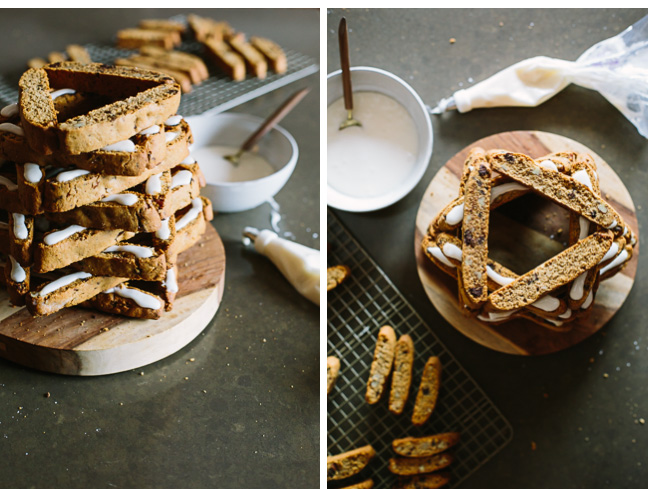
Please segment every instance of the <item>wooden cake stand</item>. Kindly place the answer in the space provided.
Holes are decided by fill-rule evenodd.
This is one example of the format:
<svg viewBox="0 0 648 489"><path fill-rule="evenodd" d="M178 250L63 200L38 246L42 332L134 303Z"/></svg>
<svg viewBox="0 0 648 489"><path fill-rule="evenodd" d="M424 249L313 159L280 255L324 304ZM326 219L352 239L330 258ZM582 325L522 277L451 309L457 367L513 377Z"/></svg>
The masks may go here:
<svg viewBox="0 0 648 489"><path fill-rule="evenodd" d="M199 242L178 256L178 281L179 289L172 311L164 313L159 320L133 319L78 307L66 309L45 317L33 318L24 307L10 306L6 290L0 289L0 357L28 367L55 373L86 376L109 374L137 368L162 359L178 351L198 336L209 323L219 307L224 290L225 254L223 243L212 225L208 223L206 231Z"/></svg>
<svg viewBox="0 0 648 489"><path fill-rule="evenodd" d="M581 342L602 328L623 304L633 285L638 261L639 243L635 246L632 258L622 270L611 278L601 282L592 311L571 323L572 327L565 332L555 332L526 319L515 319L498 325L484 323L474 318L462 316L458 303L457 282L434 265L425 255L420 244L432 219L458 195L460 179L465 159L470 149L481 146L484 150L499 149L523 153L535 159L557 151L588 152L595 160L599 175L601 194L617 211L639 239L638 225L633 202L627 190L617 175L603 159L590 149L571 139L550 133L535 131L516 131L492 135L470 145L454 156L440 169L427 188L417 213L414 243L418 273L428 297L443 317L456 329L473 340L493 350L520 355L539 355L559 351ZM568 237L568 214L566 210L534 194L528 194L492 212L489 236L489 255L518 274L526 272L563 250Z"/></svg>

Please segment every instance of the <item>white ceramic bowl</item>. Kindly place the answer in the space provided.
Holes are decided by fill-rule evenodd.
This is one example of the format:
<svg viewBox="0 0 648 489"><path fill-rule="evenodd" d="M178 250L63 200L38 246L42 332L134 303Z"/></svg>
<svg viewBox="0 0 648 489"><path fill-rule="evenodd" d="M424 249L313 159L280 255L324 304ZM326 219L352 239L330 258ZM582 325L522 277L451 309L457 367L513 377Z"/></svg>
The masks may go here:
<svg viewBox="0 0 648 489"><path fill-rule="evenodd" d="M386 194L369 198L360 198L346 195L327 185L327 204L332 207L343 210L355 212L365 212L384 208L398 201L410 192L419 182L428 166L432 151L433 139L432 127L428 110L416 92L404 81L393 74L381 69L370 67L351 67L351 74L353 92L367 91L378 92L390 97L400 103L407 111L412 118L417 129L418 143L418 151L414 167L408 177L399 185L391 190ZM327 81L327 106L343 96L341 70L328 74Z"/></svg>
<svg viewBox="0 0 648 489"><path fill-rule="evenodd" d="M214 210L225 213L245 211L256 207L267 201L279 192L291 175L296 165L298 157L298 147L296 141L286 130L279 126L276 126L258 142L258 153L265 158L274 169L274 173L259 179L240 182L222 182L210 181L208 168L210 161L206 158L196 158L206 176L207 184L202 193L211 200ZM224 146L239 147L259 126L263 122L262 118L246 114L228 113L212 115L189 116L186 119L191 128L194 142L191 150L211 146Z"/></svg>

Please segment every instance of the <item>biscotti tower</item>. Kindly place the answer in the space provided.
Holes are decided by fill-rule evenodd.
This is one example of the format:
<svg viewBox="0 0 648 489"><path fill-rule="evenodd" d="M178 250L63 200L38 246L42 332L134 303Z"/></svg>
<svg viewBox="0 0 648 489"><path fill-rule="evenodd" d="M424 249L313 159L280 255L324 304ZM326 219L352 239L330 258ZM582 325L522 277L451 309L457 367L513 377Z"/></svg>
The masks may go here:
<svg viewBox="0 0 648 489"><path fill-rule="evenodd" d="M29 70L20 78L18 102L0 110L0 253L4 268L3 277L12 305L25 305L34 316L47 315L77 305L132 317L154 319L171 309L178 290L177 255L196 243L213 217L210 202L199 194L204 180L198 164L190 155L192 136L189 125L177 112L180 100L180 88L170 77L134 68L64 62Z"/></svg>

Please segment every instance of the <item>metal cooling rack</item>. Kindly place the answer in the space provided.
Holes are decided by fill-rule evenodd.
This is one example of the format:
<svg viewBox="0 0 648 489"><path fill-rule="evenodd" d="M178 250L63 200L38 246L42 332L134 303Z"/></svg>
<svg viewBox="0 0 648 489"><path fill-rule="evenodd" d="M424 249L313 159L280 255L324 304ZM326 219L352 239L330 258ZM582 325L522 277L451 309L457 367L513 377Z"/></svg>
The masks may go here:
<svg viewBox="0 0 648 489"><path fill-rule="evenodd" d="M182 95L178 113L184 116L199 115L207 112L214 113L223 112L314 73L319 70L319 66L312 58L294 51L284 49L287 59L288 70L283 74L277 74L269 70L267 77L263 80L249 76L245 80L236 82L219 72L204 55L202 45L195 41L185 41L176 49L201 56L205 61L210 71L210 77L199 85L193 87L192 92ZM112 64L117 57L128 57L137 51L119 49L112 46L93 44L86 44L85 47L88 51L93 62ZM18 77L14 79L0 75L0 107L17 102L18 98Z"/></svg>
<svg viewBox="0 0 648 489"><path fill-rule="evenodd" d="M358 476L344 481L346 485L372 477L377 489L390 488L397 478L388 471L388 460L395 456L390 444L394 439L409 436L421 436L450 431L460 431L461 442L450 450L455 456L455 461L450 465L451 483L446 487L456 487L507 444L513 437L512 427L481 389L434 334L432 330L412 308L383 272L361 247L330 210L327 216L329 251L328 265L345 264L351 268L351 274L344 283L328 293L328 355L336 355L341 361L340 375L328 399L328 454L332 455L370 444L376 449L376 456ZM405 410L399 417L388 411L388 392L378 404L371 406L366 403L364 396L379 327L387 324L393 326L398 335L409 333L415 344L415 361L412 386ZM432 355L438 356L442 364L442 384L436 408L427 424L422 427L414 427L411 422L412 407L425 362Z"/></svg>

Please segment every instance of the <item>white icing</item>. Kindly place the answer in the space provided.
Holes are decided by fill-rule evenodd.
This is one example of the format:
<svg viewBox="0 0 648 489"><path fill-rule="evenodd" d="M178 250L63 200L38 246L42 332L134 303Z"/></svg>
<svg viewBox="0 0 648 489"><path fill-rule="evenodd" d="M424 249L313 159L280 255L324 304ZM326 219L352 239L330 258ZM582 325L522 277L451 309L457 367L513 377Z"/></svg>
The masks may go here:
<svg viewBox="0 0 648 489"><path fill-rule="evenodd" d="M171 234L171 231L169 225L169 218L166 218L161 220L161 225L159 229L155 232L157 238L161 239L162 240L168 240Z"/></svg>
<svg viewBox="0 0 648 489"><path fill-rule="evenodd" d="M160 132L160 126L158 125L154 125L139 132L140 135L151 135L156 134Z"/></svg>
<svg viewBox="0 0 648 489"><path fill-rule="evenodd" d="M602 263L613 258L615 256L616 256L619 250L619 247L617 242L613 242L610 248L599 262L600 263Z"/></svg>
<svg viewBox="0 0 648 489"><path fill-rule="evenodd" d="M39 165L32 163L25 163L23 167L23 174L25 180L31 183L37 183L41 181L42 177L42 171Z"/></svg>
<svg viewBox="0 0 648 489"><path fill-rule="evenodd" d="M25 223L25 215L17 213L12 213L13 219L13 232L15 237L20 240L24 240L28 238L28 231L27 227Z"/></svg>
<svg viewBox="0 0 648 489"><path fill-rule="evenodd" d="M7 190L12 191L17 189L18 188L17 184L13 182L7 178L2 176L0 176L0 185L1 185L7 188Z"/></svg>
<svg viewBox="0 0 648 489"><path fill-rule="evenodd" d="M181 133L173 131L169 131L165 133L165 139L167 143L172 141L177 138L180 134Z"/></svg>
<svg viewBox="0 0 648 489"><path fill-rule="evenodd" d="M616 227L617 223L616 219L614 219L611 225L606 228L607 229L614 229L612 228Z"/></svg>
<svg viewBox="0 0 648 489"><path fill-rule="evenodd" d="M588 220L581 216L579 218L579 229L580 227L579 236L579 240L585 239L588 236L589 232L589 228L590 224Z"/></svg>
<svg viewBox="0 0 648 489"><path fill-rule="evenodd" d="M566 319L570 318L572 314L572 310L571 309L567 309L564 313L558 316L559 318Z"/></svg>
<svg viewBox="0 0 648 489"><path fill-rule="evenodd" d="M576 301L580 300L583 296L584 292L584 283L588 272L584 272L576 278L573 282L569 292L569 295L571 299Z"/></svg>
<svg viewBox="0 0 648 489"><path fill-rule="evenodd" d="M80 272L73 273L59 278L47 284L39 291L37 295L41 297L45 296L53 292L78 280L85 279L93 276L89 273L80 271Z"/></svg>
<svg viewBox="0 0 648 489"><path fill-rule="evenodd" d="M11 263L11 280L17 283L23 283L26 278L26 273L22 266L10 255L9 256Z"/></svg>
<svg viewBox="0 0 648 489"><path fill-rule="evenodd" d="M89 171L80 169L71 170L62 172L57 174L55 179L59 182L66 182L90 173Z"/></svg>
<svg viewBox="0 0 648 489"><path fill-rule="evenodd" d="M452 258L460 262L462 261L462 249L457 246L451 243L445 243L442 248L443 254L450 258Z"/></svg>
<svg viewBox="0 0 648 489"><path fill-rule="evenodd" d="M587 309L591 304L593 300L593 291L590 291L586 299L581 306L581 309Z"/></svg>
<svg viewBox="0 0 648 489"><path fill-rule="evenodd" d="M139 290L123 286L119 287L115 287L102 292L107 294L112 293L125 298L133 300L139 307L150 309L159 309L162 305L161 301L155 297Z"/></svg>
<svg viewBox="0 0 648 489"><path fill-rule="evenodd" d="M136 146L134 142L129 139L121 141L105 146L100 149L103 151L129 152L135 152Z"/></svg>
<svg viewBox="0 0 648 489"><path fill-rule="evenodd" d="M117 194L111 195L102 199L101 198L101 202L116 202L121 205L130 206L135 204L138 200L137 195L130 193L125 193L123 194Z"/></svg>
<svg viewBox="0 0 648 489"><path fill-rule="evenodd" d="M550 312L556 310L560 305L560 300L552 296L548 295L537 300L531 304L531 306L538 308L544 311Z"/></svg>
<svg viewBox="0 0 648 489"><path fill-rule="evenodd" d="M488 312L488 316L478 315L478 319L487 322L495 322L509 317L515 312L515 311L493 312Z"/></svg>
<svg viewBox="0 0 648 489"><path fill-rule="evenodd" d="M19 110L17 102L13 104L10 104L4 107L0 110L0 116L6 117L9 118L13 117L19 114Z"/></svg>
<svg viewBox="0 0 648 489"><path fill-rule="evenodd" d="M175 115L170 117L165 121L165 125L170 126L177 126L182 121L183 117L180 115Z"/></svg>
<svg viewBox="0 0 648 489"><path fill-rule="evenodd" d="M192 199L191 209L180 218L176 223L176 230L180 230L192 221L202 212L203 206L202 199L198 198Z"/></svg>
<svg viewBox="0 0 648 489"><path fill-rule="evenodd" d="M538 164L543 168L548 169L555 171L559 171L556 165L553 161L548 159L549 160L544 160Z"/></svg>
<svg viewBox="0 0 648 489"><path fill-rule="evenodd" d="M463 220L464 210L464 205L463 203L456 206L450 210L447 214L445 219L447 224L452 226L457 224Z"/></svg>
<svg viewBox="0 0 648 489"><path fill-rule="evenodd" d="M620 265L630 258L627 250L623 249L616 258L607 265L599 270L599 274L601 275L613 268Z"/></svg>
<svg viewBox="0 0 648 489"><path fill-rule="evenodd" d="M177 293L179 289L178 287L176 275L176 267L167 270L167 273L165 278L164 285L166 287L167 291L173 293Z"/></svg>
<svg viewBox="0 0 648 489"><path fill-rule="evenodd" d="M154 255L154 250L150 247L134 245L115 245L107 248L102 252L106 253L121 252L125 252L130 253L134 255L138 258L148 258Z"/></svg>
<svg viewBox="0 0 648 489"><path fill-rule="evenodd" d="M0 123L0 131L3 131L12 133L19 136L24 136L24 130L19 126L15 124L7 122L3 122L5 123Z"/></svg>
<svg viewBox="0 0 648 489"><path fill-rule="evenodd" d="M193 156L188 156L188 157L184 159L181 163L181 164L190 165L195 164L196 162L195 158L191 157Z"/></svg>
<svg viewBox="0 0 648 489"><path fill-rule="evenodd" d="M46 245L53 245L68 238L73 235L86 229L87 228L77 225L71 225L61 230L49 233L44 236L43 241Z"/></svg>
<svg viewBox="0 0 648 489"><path fill-rule="evenodd" d="M51 92L51 96L52 100L53 100L63 95L76 93L75 89L65 88L61 89Z"/></svg>
<svg viewBox="0 0 648 489"><path fill-rule="evenodd" d="M491 193L490 202L494 202L496 198L506 193L518 190L529 190L525 186L516 182L508 182L494 187L491 189Z"/></svg>
<svg viewBox="0 0 648 489"><path fill-rule="evenodd" d="M172 189L180 186L187 185L191 182L193 175L192 171L186 170L181 170L175 174L172 178L170 189Z"/></svg>
<svg viewBox="0 0 648 489"><path fill-rule="evenodd" d="M554 326L559 327L560 327L563 325L563 321L553 320L554 319L543 318L550 323L554 324Z"/></svg>
<svg viewBox="0 0 648 489"><path fill-rule="evenodd" d="M505 277L495 272L488 264L486 268L488 278L489 278L500 286L504 286L509 284L515 280L515 278L509 277Z"/></svg>
<svg viewBox="0 0 648 489"><path fill-rule="evenodd" d="M159 173L149 177L146 182L145 190L146 194L151 195L155 195L161 192L162 188L161 179L161 173Z"/></svg>
<svg viewBox="0 0 648 489"><path fill-rule="evenodd" d="M582 169L577 171L572 174L572 178L573 178L577 181L586 186L591 190L592 190L592 184L590 179L589 174L586 170Z"/></svg>
<svg viewBox="0 0 648 489"><path fill-rule="evenodd" d="M443 253L440 248L436 247L428 247L427 250L430 254L443 263L448 266L454 268L455 266L452 262L448 260L446 256Z"/></svg>

